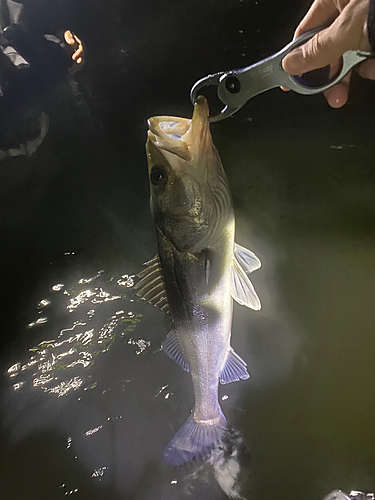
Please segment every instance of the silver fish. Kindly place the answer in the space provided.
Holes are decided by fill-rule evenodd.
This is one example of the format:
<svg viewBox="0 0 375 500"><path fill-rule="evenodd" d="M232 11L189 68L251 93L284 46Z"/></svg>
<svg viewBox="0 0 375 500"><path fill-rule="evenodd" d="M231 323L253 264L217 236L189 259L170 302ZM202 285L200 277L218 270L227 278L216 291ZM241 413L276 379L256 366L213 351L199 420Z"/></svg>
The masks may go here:
<svg viewBox="0 0 375 500"><path fill-rule="evenodd" d="M250 251L234 243L235 224L231 197L225 172L211 137L208 119L209 112L206 99L200 95L196 101L192 119L161 116L150 118L146 148L148 164L151 195L150 204L157 237L158 255L146 264L146 268L138 275L140 279L135 288L137 295L171 315L173 326L162 345L164 352L192 376L195 402L191 415L166 448L163 456L171 465L179 465L200 456L204 457L222 438L227 423L218 401L218 384L248 379L247 365L230 346L233 299L255 310L260 310L260 301L247 275L261 266L259 259Z"/></svg>

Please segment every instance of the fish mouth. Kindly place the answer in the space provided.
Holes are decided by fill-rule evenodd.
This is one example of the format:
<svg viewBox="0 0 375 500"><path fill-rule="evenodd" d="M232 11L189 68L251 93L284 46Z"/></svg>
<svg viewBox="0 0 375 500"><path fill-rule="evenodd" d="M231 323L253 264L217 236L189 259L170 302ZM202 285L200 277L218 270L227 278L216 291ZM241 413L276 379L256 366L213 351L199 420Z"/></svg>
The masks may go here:
<svg viewBox="0 0 375 500"><path fill-rule="evenodd" d="M193 116L191 119L167 116L161 116L153 117L148 120L149 131L148 132L148 140L161 151L173 154L184 160L189 161L201 153L202 147L206 142L207 136L210 137L208 117L209 111L207 100L204 96L199 96L195 102Z"/></svg>

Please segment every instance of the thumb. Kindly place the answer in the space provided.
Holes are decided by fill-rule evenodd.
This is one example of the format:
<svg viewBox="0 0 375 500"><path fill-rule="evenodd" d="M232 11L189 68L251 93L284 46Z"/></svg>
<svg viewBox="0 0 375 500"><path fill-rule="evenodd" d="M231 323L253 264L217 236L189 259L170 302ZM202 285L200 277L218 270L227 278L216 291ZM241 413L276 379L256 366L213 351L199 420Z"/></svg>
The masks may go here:
<svg viewBox="0 0 375 500"><path fill-rule="evenodd" d="M284 58L282 64L283 68L287 73L299 75L316 69L324 67L338 60L347 49L346 44L346 39L340 36L340 30L336 29L335 22L329 27L319 32L310 40L300 47L294 50Z"/></svg>

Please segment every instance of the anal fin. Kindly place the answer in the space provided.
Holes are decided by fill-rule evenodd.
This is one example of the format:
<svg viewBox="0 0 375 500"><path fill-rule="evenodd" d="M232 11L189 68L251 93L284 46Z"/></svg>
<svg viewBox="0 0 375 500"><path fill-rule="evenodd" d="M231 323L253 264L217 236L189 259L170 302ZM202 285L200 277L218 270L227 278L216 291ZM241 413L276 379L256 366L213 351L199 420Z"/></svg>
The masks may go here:
<svg viewBox="0 0 375 500"><path fill-rule="evenodd" d="M185 359L174 330L171 330L162 344L162 348L169 358L176 362L184 371L189 372L189 365Z"/></svg>
<svg viewBox="0 0 375 500"><path fill-rule="evenodd" d="M247 369L247 365L245 361L239 356L235 352L231 347L226 361L225 366L220 376L220 383L225 384L236 381L248 379L250 377Z"/></svg>

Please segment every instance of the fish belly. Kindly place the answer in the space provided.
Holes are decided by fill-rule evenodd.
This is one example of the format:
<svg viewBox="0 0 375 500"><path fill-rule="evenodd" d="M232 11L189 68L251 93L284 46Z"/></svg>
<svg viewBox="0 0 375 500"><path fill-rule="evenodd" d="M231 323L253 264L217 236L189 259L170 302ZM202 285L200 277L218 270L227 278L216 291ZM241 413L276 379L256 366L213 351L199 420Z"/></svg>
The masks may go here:
<svg viewBox="0 0 375 500"><path fill-rule="evenodd" d="M179 465L195 456L202 455L222 438L226 425L226 421L219 404L218 395L219 378L224 368L230 349L230 343L233 301L231 295L231 267L233 256L233 224L216 244L195 255L181 254L170 246L159 252L176 337L184 358L188 365L193 385L195 402L191 415L167 446L164 455L169 464ZM162 235L158 241L162 244L164 239Z"/></svg>
<svg viewBox="0 0 375 500"><path fill-rule="evenodd" d="M230 347L232 311L232 299L227 285L225 294L223 294L223 287L219 287L218 291L209 296L201 298L200 302L196 307L194 317L183 329L178 329L176 333L183 352L188 363L193 385L195 401L194 418L198 421L208 421L217 419L221 413L218 397L218 387L220 375L224 368Z"/></svg>

